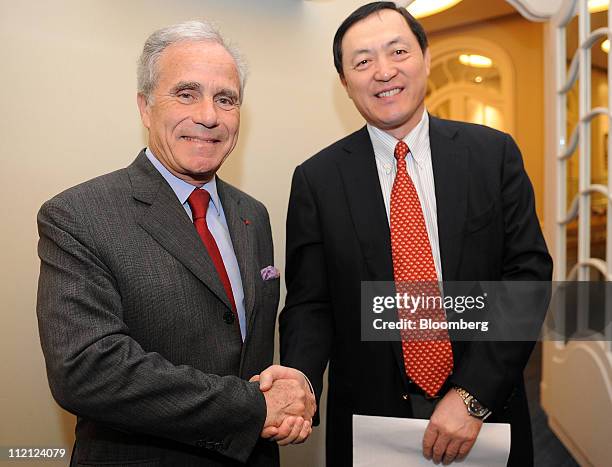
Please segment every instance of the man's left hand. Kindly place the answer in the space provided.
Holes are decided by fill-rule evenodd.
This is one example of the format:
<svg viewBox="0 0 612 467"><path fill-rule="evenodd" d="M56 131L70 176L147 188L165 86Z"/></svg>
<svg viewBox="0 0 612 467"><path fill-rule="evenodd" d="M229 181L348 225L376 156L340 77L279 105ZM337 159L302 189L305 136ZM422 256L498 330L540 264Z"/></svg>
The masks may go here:
<svg viewBox="0 0 612 467"><path fill-rule="evenodd" d="M438 403L426 428L423 440L423 454L428 459L433 460L436 464L442 462L447 465L456 460L461 460L465 458L474 444L481 428L483 421L468 414L465 404L460 396L454 390L450 390Z"/></svg>

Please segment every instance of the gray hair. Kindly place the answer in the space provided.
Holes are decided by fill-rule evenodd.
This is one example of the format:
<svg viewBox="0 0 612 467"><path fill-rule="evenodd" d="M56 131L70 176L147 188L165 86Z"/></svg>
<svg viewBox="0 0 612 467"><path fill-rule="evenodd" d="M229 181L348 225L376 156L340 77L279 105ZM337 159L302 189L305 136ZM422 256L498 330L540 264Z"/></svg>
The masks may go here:
<svg viewBox="0 0 612 467"><path fill-rule="evenodd" d="M206 21L197 21L193 20L180 23L157 30L148 37L144 45L142 53L138 61L137 80L138 92L146 97L149 102L158 80L158 60L165 49L172 44L182 41L208 41L220 44L225 48L235 61L240 81L240 101L242 101L247 72L247 66L239 50L234 46L226 42L215 26Z"/></svg>

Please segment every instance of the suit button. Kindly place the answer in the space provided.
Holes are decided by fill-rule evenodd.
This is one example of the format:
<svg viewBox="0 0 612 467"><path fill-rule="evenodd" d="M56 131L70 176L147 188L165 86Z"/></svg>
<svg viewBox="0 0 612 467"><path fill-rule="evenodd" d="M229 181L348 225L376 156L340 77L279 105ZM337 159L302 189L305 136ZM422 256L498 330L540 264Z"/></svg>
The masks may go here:
<svg viewBox="0 0 612 467"><path fill-rule="evenodd" d="M226 324L230 325L234 323L235 322L235 318L234 313L228 310L223 315L223 319Z"/></svg>

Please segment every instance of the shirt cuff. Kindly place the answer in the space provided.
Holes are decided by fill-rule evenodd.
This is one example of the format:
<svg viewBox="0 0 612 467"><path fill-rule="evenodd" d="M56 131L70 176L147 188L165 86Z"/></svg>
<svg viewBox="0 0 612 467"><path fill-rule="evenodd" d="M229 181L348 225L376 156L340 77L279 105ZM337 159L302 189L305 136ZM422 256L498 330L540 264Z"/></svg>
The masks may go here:
<svg viewBox="0 0 612 467"><path fill-rule="evenodd" d="M304 377L308 384L311 392L314 396L315 392L314 389L308 377L301 371L297 369L295 370L302 374L303 378Z"/></svg>

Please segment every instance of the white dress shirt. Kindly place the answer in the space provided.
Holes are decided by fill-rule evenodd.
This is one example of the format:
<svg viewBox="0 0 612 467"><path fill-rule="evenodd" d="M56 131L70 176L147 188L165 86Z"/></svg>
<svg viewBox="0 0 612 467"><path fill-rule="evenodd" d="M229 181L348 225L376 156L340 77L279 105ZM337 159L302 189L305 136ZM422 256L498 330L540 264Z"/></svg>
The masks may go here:
<svg viewBox="0 0 612 467"><path fill-rule="evenodd" d="M437 274L438 280L443 281L440 257L435 190L429 135L429 119L428 114L425 110L421 119L417 126L402 140L407 144L410 151L406 157L407 171L415 186L421 205ZM368 124L367 127L374 150L376 164L387 215L388 222L390 222L390 205L391 193L397 169L397 162L394 156L395 145L399 142L396 138L381 130Z"/></svg>

